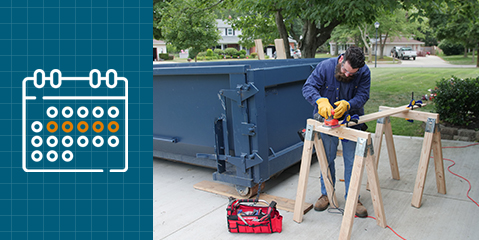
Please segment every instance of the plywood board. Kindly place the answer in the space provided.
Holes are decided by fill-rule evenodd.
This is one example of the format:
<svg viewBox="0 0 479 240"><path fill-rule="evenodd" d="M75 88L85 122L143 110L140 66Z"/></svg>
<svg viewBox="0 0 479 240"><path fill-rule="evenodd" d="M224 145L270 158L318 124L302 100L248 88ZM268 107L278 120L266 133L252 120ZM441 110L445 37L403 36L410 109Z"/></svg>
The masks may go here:
<svg viewBox="0 0 479 240"><path fill-rule="evenodd" d="M207 181L205 180L194 185L195 190L196 189L213 193L229 197L231 196L240 199L245 198L237 194L237 193L234 187L225 185L217 182ZM277 204L277 209L284 210L289 212L293 212L295 203L295 200L284 198L263 193L260 195L260 199L270 202L274 200ZM305 214L306 213L313 208L313 204L309 203L305 203L303 209Z"/></svg>

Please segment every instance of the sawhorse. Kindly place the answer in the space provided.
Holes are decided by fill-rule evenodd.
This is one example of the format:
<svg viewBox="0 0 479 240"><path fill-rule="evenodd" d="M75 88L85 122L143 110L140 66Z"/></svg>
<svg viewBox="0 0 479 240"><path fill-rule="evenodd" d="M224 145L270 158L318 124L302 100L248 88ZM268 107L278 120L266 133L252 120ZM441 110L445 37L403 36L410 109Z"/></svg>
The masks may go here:
<svg viewBox="0 0 479 240"><path fill-rule="evenodd" d="M426 123L425 133L420 158L411 205L417 208L421 206L422 199L431 151L433 151L435 167L436 182L437 188L439 193L446 194L446 190L441 140L440 130L438 126L439 122L439 114L415 111L404 111L390 116L396 117L420 121L422 121ZM392 175L392 178L398 180L400 179L397 162L389 116L377 120L374 142L374 148L376 152L375 164L377 168L381 147L383 132L385 137ZM382 106L378 109L381 111L395 109L388 107Z"/></svg>
<svg viewBox="0 0 479 240"><path fill-rule="evenodd" d="M412 202L413 206L420 208L431 150L433 149L436 172L436 181L439 193L446 193L440 132L438 126L439 114L412 111L404 106L398 108L380 107L382 111L362 116L359 123L380 119L376 128L374 147L372 141L370 133L344 127L332 129L322 127L321 123L312 119L308 119L297 192L295 204L293 220L300 223L303 217L303 208L313 149L314 144L323 177L327 177L330 181L324 181L328 197L334 205L338 206L331 179L322 141L319 134L320 132L357 142L356 151L348 195L353 197L347 199L339 239L350 239L352 227L363 172L364 162L366 165L374 209L378 226L387 227L384 211L383 203L378 181L377 166L382 139L382 134L385 133L392 174L394 179L400 179L389 117L393 116L422 121L426 122L426 128ZM374 148L379 153L374 158Z"/></svg>
<svg viewBox="0 0 479 240"><path fill-rule="evenodd" d="M340 232L339 239L350 239L353 224L357 205L364 167L366 164L367 174L370 184L371 196L378 225L384 228L387 226L385 216L381 192L379 185L377 170L374 161L374 152L370 133L344 127L332 129L323 127L321 122L308 118L304 144L298 186L295 204L293 220L299 223L302 222L303 214L303 206L306 193L306 188L310 169L313 146L314 145L324 180L325 187L327 191L328 199L331 199L334 205L338 206L337 201L331 181L331 177L322 141L319 132L339 137L352 141L357 142L354 162L351 176L350 185Z"/></svg>

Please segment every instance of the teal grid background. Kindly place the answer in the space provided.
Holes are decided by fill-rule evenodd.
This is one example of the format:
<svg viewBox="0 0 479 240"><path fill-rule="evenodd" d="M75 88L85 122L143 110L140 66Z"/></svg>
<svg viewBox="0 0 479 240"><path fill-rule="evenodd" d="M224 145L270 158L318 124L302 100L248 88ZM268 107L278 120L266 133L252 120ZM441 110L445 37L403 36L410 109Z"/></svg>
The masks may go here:
<svg viewBox="0 0 479 240"><path fill-rule="evenodd" d="M6 0L0 2L0 239L50 239L152 239L153 216L152 153L152 68L151 61L152 27L151 14L152 2L144 0ZM126 173L25 173L22 168L22 82L24 78L32 76L36 69L42 69L47 73L54 69L59 69L64 77L87 76L92 69L99 69L103 76L108 69L115 69L119 76L127 78L129 82L129 169Z"/></svg>

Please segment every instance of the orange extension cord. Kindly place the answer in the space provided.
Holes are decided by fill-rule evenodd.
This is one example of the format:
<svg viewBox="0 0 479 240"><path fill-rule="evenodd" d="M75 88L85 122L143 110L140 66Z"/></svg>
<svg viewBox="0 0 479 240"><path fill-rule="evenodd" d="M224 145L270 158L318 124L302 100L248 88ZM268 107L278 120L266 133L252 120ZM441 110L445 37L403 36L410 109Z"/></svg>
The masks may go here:
<svg viewBox="0 0 479 240"><path fill-rule="evenodd" d="M456 164L453 160L444 158L443 159L451 162L454 163L447 168L450 173L464 180L469 184L469 188L466 195L467 195L467 197L479 207L479 204L469 196L469 193L472 187L470 181L460 175L455 173L450 170L450 168ZM476 145L479 145L479 143L473 143L475 144L471 144L464 146L459 146L453 147L455 146L447 147L441 147L444 148L464 148ZM401 236L397 233L388 225L386 227L388 228L401 239L406 240L406 239ZM377 219L371 216L368 216L368 218L371 218L376 220ZM432 155L431 158L433 158Z"/></svg>

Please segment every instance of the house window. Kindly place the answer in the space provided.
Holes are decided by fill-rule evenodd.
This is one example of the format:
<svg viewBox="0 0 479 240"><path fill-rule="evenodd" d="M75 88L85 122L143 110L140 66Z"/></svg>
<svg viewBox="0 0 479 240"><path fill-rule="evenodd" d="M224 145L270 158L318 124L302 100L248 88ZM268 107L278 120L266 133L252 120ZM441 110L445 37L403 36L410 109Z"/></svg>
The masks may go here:
<svg viewBox="0 0 479 240"><path fill-rule="evenodd" d="M227 35L229 36L233 36L233 29L232 28L228 28L227 31Z"/></svg>

